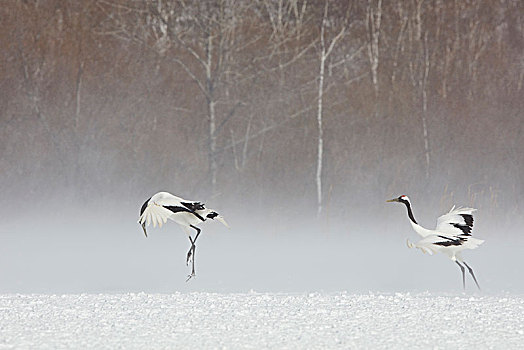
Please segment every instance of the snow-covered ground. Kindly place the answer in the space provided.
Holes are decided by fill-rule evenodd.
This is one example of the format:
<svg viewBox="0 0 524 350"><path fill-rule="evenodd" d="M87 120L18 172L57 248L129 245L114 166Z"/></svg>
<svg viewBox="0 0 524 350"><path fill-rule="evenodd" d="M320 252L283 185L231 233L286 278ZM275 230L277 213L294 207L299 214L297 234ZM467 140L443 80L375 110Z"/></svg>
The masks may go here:
<svg viewBox="0 0 524 350"><path fill-rule="evenodd" d="M176 293L170 294L68 294L64 295L0 294L0 349L61 348L66 349L83 348L165 348L182 349L219 348L236 349L240 348L309 349L366 349L444 348L453 349L515 349L524 347L524 298L510 295L491 296L412 294L407 293L379 294L320 293L302 294L254 293Z"/></svg>

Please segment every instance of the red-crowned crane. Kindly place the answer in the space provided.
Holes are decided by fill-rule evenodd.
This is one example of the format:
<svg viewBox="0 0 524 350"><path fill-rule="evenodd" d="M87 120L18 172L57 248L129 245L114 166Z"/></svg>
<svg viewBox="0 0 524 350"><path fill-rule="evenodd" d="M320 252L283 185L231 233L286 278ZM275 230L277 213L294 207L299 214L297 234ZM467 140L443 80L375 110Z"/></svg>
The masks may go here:
<svg viewBox="0 0 524 350"><path fill-rule="evenodd" d="M186 265L192 260L192 271L186 281L195 276L195 266L194 268L195 257L196 241L201 231L196 225L197 225L209 219L216 220L220 222L229 228L229 226L222 216L215 211L211 209L206 208L204 204L198 201L186 200L166 192L158 192L143 203L140 212L140 217L138 223L142 226L145 236L147 237L146 227L152 223L154 228L158 224L159 227L166 223L168 218L180 225L187 234L191 243L191 246L187 254ZM192 229L196 230L196 234L193 239L191 236Z"/></svg>
<svg viewBox="0 0 524 350"><path fill-rule="evenodd" d="M441 216L437 220L437 227L433 230L427 229L419 225L415 219L412 211L410 199L406 195L402 195L397 198L390 199L386 202L397 202L406 205L409 219L413 229L424 238L416 243L406 242L409 248L418 248L425 253L434 254L432 253L440 252L446 255L459 266L462 272L463 286L465 290L465 267L461 264L465 265L479 289L480 287L472 269L463 259L460 252L465 249L475 249L485 241L473 238L471 234L473 225L473 213L477 209L469 208L456 208L453 206L449 212Z"/></svg>

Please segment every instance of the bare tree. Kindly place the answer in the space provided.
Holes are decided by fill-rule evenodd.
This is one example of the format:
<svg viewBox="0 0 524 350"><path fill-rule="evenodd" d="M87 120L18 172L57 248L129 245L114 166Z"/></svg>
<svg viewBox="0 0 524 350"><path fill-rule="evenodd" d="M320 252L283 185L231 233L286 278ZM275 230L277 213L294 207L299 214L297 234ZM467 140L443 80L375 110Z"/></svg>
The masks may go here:
<svg viewBox="0 0 524 350"><path fill-rule="evenodd" d="M393 57L393 63L391 71L391 87L388 100L389 104L391 104L393 95L393 90L397 82L397 78L399 74L399 59L400 55L404 52L404 37L408 21L408 15L403 7L402 2L398 2L396 7L399 17L399 27L398 34L396 39Z"/></svg>
<svg viewBox="0 0 524 350"><path fill-rule="evenodd" d="M418 192L438 192L443 183L454 196L474 183L471 199L479 202L483 192L493 194L483 204L515 201L513 212L518 212L523 203L511 196L522 192L519 174L522 170L522 93L524 82L521 0L506 0L502 2L472 1L412 0L395 3L365 0L347 2L288 0L217 0L196 2L158 0L34 1L12 0L0 7L0 106L0 153L1 185L12 194L26 192L32 197L44 188L50 194L65 186L73 193L104 193L172 184L187 186L187 191L227 192L232 199L243 195L251 204L284 203L292 194L297 205L289 208L288 217L303 209L302 202L326 219L348 207L329 204L347 200L347 194L381 194L409 186ZM268 210L277 218L282 208L276 205ZM343 13L351 5L351 14Z"/></svg>
<svg viewBox="0 0 524 350"><path fill-rule="evenodd" d="M325 1L323 17L322 18L320 34L320 62L318 81L317 112L317 128L318 132L317 145L317 157L316 178L317 200L317 215L320 216L322 209L322 183L323 145L324 141L323 130L323 105L324 85L324 81L326 61L337 42L344 34L346 29L345 23L337 34L332 38L330 43L326 43L326 26L328 18L328 6L329 2Z"/></svg>
<svg viewBox="0 0 524 350"><path fill-rule="evenodd" d="M255 35L240 43L242 34L238 27L241 23L240 19L251 7L250 3L231 0L221 0L190 3L179 1L168 2L157 0L151 2L143 0L135 2L134 7L127 4L100 0L103 5L123 14L116 19L112 20L113 30L107 32L128 40L134 40L149 45L160 54L178 65L196 85L205 101L208 130L206 143L207 151L210 190L213 195L217 193L218 155L220 151L218 144L219 135L226 124L235 114L242 102L230 96L231 79L235 78L234 84L239 83L239 79L248 80L238 68L237 61L232 57L240 51L248 48L257 40ZM129 23L129 13L141 20L141 24ZM231 106L221 115L218 111L218 104ZM110 13L110 19L116 18Z"/></svg>
<svg viewBox="0 0 524 350"><path fill-rule="evenodd" d="M423 32L424 24L422 14L424 0L415 0L408 27L408 33L410 52L411 56L408 62L410 78L414 90L420 92L420 98L413 97L416 102L421 104L420 121L421 119L425 164L425 176L427 181L430 176L430 148L427 117L427 87L430 65L430 61L427 32Z"/></svg>
<svg viewBox="0 0 524 350"><path fill-rule="evenodd" d="M371 70L372 81L375 94L375 116L379 114L378 108L379 86L378 78L379 56L379 46L380 30L382 14L382 0L378 0L375 10L373 4L374 0L368 0L368 3L366 11L366 25L369 38L367 48L368 46L368 54Z"/></svg>

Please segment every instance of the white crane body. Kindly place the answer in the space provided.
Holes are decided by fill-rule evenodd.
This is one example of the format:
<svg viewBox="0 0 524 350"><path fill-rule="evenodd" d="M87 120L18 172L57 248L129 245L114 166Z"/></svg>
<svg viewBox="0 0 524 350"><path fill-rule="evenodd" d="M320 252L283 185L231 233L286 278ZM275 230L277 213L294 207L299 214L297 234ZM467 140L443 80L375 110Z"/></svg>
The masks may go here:
<svg viewBox="0 0 524 350"><path fill-rule="evenodd" d="M414 217L411 206L411 202L407 196L403 195L386 202L398 202L406 205L411 225L416 233L424 238L415 243L407 242L408 248L417 248L426 253L430 254L440 252L446 255L453 261L457 263L461 269L463 276L463 283L465 288L465 270L461 263L467 267L475 282L479 286L472 269L464 261L460 253L466 249L476 249L485 241L472 237L473 220L473 213L477 209L469 208L456 208L453 206L449 212L441 216L437 220L437 224L434 230L427 229L418 224Z"/></svg>
<svg viewBox="0 0 524 350"><path fill-rule="evenodd" d="M186 264L192 258L192 272L188 279L195 276L194 267L194 255L196 247L195 243L201 231L202 230L196 226L208 220L217 220L229 228L229 226L223 217L213 210L206 208L204 204L198 201L186 200L166 192L159 192L144 202L141 208L139 221L137 222L141 225L146 238L147 234L146 227L150 225L162 227L162 225L166 223L168 219L177 223L188 234L191 246L187 254ZM194 240L191 236L192 228L197 232Z"/></svg>

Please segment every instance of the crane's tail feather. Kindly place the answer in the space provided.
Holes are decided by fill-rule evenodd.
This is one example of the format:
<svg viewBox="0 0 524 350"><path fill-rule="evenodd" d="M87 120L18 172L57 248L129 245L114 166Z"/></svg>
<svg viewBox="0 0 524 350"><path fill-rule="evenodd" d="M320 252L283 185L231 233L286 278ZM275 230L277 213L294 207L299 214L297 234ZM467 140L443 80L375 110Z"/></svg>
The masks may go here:
<svg viewBox="0 0 524 350"><path fill-rule="evenodd" d="M471 237L468 237L466 244L465 242L465 247L467 247L469 249L475 249L479 247L480 245L484 243L484 240L479 239Z"/></svg>
<svg viewBox="0 0 524 350"><path fill-rule="evenodd" d="M420 242L414 243L410 242L408 238L406 242L408 248L415 248L419 249L425 254L433 255L434 251L429 247L424 244L423 240L419 241Z"/></svg>

